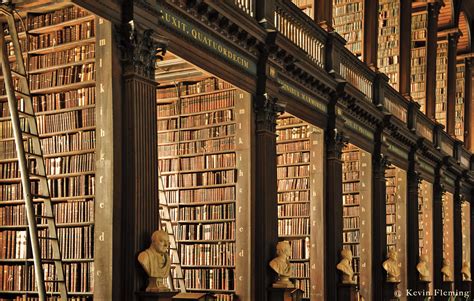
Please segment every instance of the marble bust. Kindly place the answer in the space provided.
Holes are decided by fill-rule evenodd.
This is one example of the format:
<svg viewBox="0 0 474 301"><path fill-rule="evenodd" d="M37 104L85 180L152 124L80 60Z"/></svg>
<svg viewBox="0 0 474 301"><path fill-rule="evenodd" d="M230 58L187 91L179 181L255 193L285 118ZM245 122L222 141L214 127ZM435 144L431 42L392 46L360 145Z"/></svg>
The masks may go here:
<svg viewBox="0 0 474 301"><path fill-rule="evenodd" d="M421 254L419 263L417 265L417 270L419 273L419 277L420 281L425 282L431 282L431 278L428 260L428 256L426 255L422 255Z"/></svg>
<svg viewBox="0 0 474 301"><path fill-rule="evenodd" d="M446 282L454 282L453 277L451 269L451 265L449 259L443 259L443 265L441 270L443 277L443 281Z"/></svg>
<svg viewBox="0 0 474 301"><path fill-rule="evenodd" d="M400 268L398 265L398 255L397 251L391 249L388 253L388 259L384 261L382 265L384 269L387 273L387 282L392 283L396 283L400 282Z"/></svg>
<svg viewBox="0 0 474 301"><path fill-rule="evenodd" d="M352 266L352 254L351 250L347 249L342 249L341 254L341 261L337 264L336 268L342 273L342 283L345 284L356 284L356 281L353 280L354 272Z"/></svg>
<svg viewBox="0 0 474 301"><path fill-rule="evenodd" d="M461 272L462 276L462 281L472 281L471 276L470 266L469 262L465 261L462 266Z"/></svg>
<svg viewBox="0 0 474 301"><path fill-rule="evenodd" d="M168 234L165 231L159 230L153 233L151 238L152 242L149 248L141 252L138 256L138 260L148 276L148 285L146 289L147 292L162 292L170 290L167 281L170 274L171 262L168 252L169 242Z"/></svg>
<svg viewBox="0 0 474 301"><path fill-rule="evenodd" d="M291 274L291 266L289 260L291 256L291 247L288 241L282 241L277 243L276 249L276 253L277 257L276 257L270 261L269 265L278 275L278 279L274 284L273 282L273 287L278 288L290 288L295 287L289 279L292 275Z"/></svg>

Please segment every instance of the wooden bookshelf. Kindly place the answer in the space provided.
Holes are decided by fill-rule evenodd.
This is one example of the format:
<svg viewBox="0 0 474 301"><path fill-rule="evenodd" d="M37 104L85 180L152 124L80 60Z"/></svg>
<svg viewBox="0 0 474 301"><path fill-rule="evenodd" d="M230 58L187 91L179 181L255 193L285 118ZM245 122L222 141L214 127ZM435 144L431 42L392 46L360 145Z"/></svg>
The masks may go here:
<svg viewBox="0 0 474 301"><path fill-rule="evenodd" d="M314 18L314 7L315 1L313 0L293 0L291 1L306 14L310 17L313 18Z"/></svg>
<svg viewBox="0 0 474 301"><path fill-rule="evenodd" d="M30 72L30 88L33 92L33 107L38 114L37 118L38 128L45 157L45 165L49 180L60 245L65 264L66 281L72 300L92 300L94 288L94 259L95 165L95 37L95 17L84 10L74 6L71 6L47 13L27 14L25 21L30 32L27 53L27 68ZM3 247L0 251L0 275L11 275L0 280L0 299L17 300L36 296L30 248L29 244L25 209L23 204L21 186L18 180L20 175L13 142L11 124L6 97L0 99L0 152L3 159L0 163L0 240ZM51 257L51 245L47 242L40 242L42 257ZM44 264L45 277L54 277L53 265ZM35 202L36 213L44 212L42 202ZM39 220L39 233L45 231L45 220ZM47 284L47 291L53 291L53 284ZM56 45L61 45L61 49L53 49ZM20 99L19 108L23 106Z"/></svg>
<svg viewBox="0 0 474 301"><path fill-rule="evenodd" d="M249 128L244 133L246 127L250 102L245 93L234 88L229 84L217 78L209 76L203 79L161 84L157 89L158 127L158 153L159 165L168 201L170 205L170 213L176 237L187 291L213 292L219 301L233 300L241 287L238 275L248 277L246 272L237 267L238 253L247 254L247 243L238 240L237 226L248 226L245 221L249 214L241 218L249 206L247 175L248 165L248 143L244 145L238 142L250 137Z"/></svg>
<svg viewBox="0 0 474 301"><path fill-rule="evenodd" d="M386 222L387 244L387 253L391 250L398 252L398 261L401 268L399 289L403 291L407 289L407 275L406 270L407 250L406 215L407 183L407 172L393 165L392 165L387 168L385 173L386 183Z"/></svg>
<svg viewBox="0 0 474 301"><path fill-rule="evenodd" d="M448 82L447 79L448 57L448 40L438 41L437 47L436 70L436 121L440 123L446 127L447 123L447 86Z"/></svg>
<svg viewBox="0 0 474 301"><path fill-rule="evenodd" d="M333 27L347 42L346 47L359 58L362 58L363 33L364 15L364 1L360 0L333 0Z"/></svg>
<svg viewBox="0 0 474 301"><path fill-rule="evenodd" d="M343 217L343 248L352 250L353 258L352 266L355 273L355 279L358 283L360 296L364 298L369 298L371 291L371 243L371 206L370 202L371 196L371 160L369 154L353 145L349 144L348 146L344 147L342 155Z"/></svg>
<svg viewBox="0 0 474 301"><path fill-rule="evenodd" d="M432 230L433 206L432 204L433 200L433 185L423 179L418 185L418 225L419 237L419 256L426 255L429 260L429 270L431 275L433 275L433 234ZM433 286L430 282L430 291L433 291Z"/></svg>
<svg viewBox="0 0 474 301"><path fill-rule="evenodd" d="M461 214L462 222L461 226L462 232L462 264L467 263L471 264L471 234L470 236L471 230L471 214L470 210L471 204L467 201L463 201L461 207Z"/></svg>
<svg viewBox="0 0 474 301"><path fill-rule="evenodd" d="M323 219L323 182L318 180L322 175L323 148L324 143L322 131L290 114L284 114L277 119L277 185L278 193L277 197L278 211L278 232L280 240L288 240L292 248L291 262L293 271L293 276L292 280L296 286L304 291L303 300L314 300L317 295L322 296L324 289L324 280L321 276L323 261L321 261L323 254L323 227L321 227Z"/></svg>
<svg viewBox="0 0 474 301"><path fill-rule="evenodd" d="M379 0L379 7L378 48L377 65L380 71L387 75L390 83L397 91L399 87L400 53L400 0Z"/></svg>
<svg viewBox="0 0 474 301"><path fill-rule="evenodd" d="M448 259L450 263L451 268L451 272L454 278L454 239L453 235L454 229L454 219L453 221L454 213L454 198L452 193L447 192L442 195L442 227L443 231L442 235L443 241L443 259ZM434 271L437 273L442 271Z"/></svg>
<svg viewBox="0 0 474 301"><path fill-rule="evenodd" d="M412 14L411 62L411 96L420 106L420 110L426 114L426 84L427 76L426 78L427 62L426 60L427 56L427 31L428 25L427 21L428 15L428 11L420 11Z"/></svg>
<svg viewBox="0 0 474 301"><path fill-rule="evenodd" d="M459 62L456 66L456 86L455 109L455 138L464 141L464 121L465 117L464 110L465 106L464 102L465 92L465 64L463 63L459 64Z"/></svg>

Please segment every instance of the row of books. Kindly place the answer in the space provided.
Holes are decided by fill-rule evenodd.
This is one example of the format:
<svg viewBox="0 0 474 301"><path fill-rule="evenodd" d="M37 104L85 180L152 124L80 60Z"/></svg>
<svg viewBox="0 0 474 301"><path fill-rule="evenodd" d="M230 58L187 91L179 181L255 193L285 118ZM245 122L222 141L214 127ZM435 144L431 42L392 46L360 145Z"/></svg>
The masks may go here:
<svg viewBox="0 0 474 301"><path fill-rule="evenodd" d="M276 122L277 122L277 127L281 126L294 125L299 125L303 122L298 118L294 117L290 115L281 115L283 116L279 116L279 117Z"/></svg>
<svg viewBox="0 0 474 301"><path fill-rule="evenodd" d="M94 151L96 144L96 132L93 130L86 131L82 131L62 134L63 135L56 135L48 137L41 139L42 150L44 155L50 155L68 152L81 151Z"/></svg>
<svg viewBox="0 0 474 301"><path fill-rule="evenodd" d="M300 289L304 292L303 297L303 298L307 299L310 298L310 280L308 279L295 279L297 280L293 280L295 287Z"/></svg>
<svg viewBox="0 0 474 301"><path fill-rule="evenodd" d="M203 172L189 173L169 175L163 175L162 178L165 186L169 188L188 187L194 187L210 185L229 184L233 184L236 180L236 172L235 168L230 170L222 170Z"/></svg>
<svg viewBox="0 0 474 301"><path fill-rule="evenodd" d="M343 166L343 172L342 176L343 178L343 182L350 181L354 181L359 180L360 176L359 171L353 171L345 172L344 169L349 170L355 170L352 168L347 168L347 165L345 165L349 163L344 163ZM350 162L349 164L351 164Z"/></svg>
<svg viewBox="0 0 474 301"><path fill-rule="evenodd" d="M310 154L311 153L302 151L303 152L294 152L282 154L278 154L277 157L277 164L280 165L298 164L303 163L309 163L310 158Z"/></svg>
<svg viewBox="0 0 474 301"><path fill-rule="evenodd" d="M289 265L291 266L292 277L295 278L309 278L309 263L307 262L293 262Z"/></svg>
<svg viewBox="0 0 474 301"><path fill-rule="evenodd" d="M228 89L232 88L232 85L218 78L214 77L210 77L200 81L196 83L188 84L190 83L181 83L175 86L158 87L157 92L157 99L178 97L178 89L181 96L187 96L201 93L205 93Z"/></svg>
<svg viewBox="0 0 474 301"><path fill-rule="evenodd" d="M279 192L277 196L277 201L278 203L299 202L309 202L309 190L304 190L306 191L295 191Z"/></svg>
<svg viewBox="0 0 474 301"><path fill-rule="evenodd" d="M176 230L176 236L178 240L235 240L235 221L230 221L228 222L224 222L208 224L181 224L177 225Z"/></svg>
<svg viewBox="0 0 474 301"><path fill-rule="evenodd" d="M18 200L23 198L23 193L22 188L20 183L5 183L1 185L0 186L0 201ZM32 194L37 194L38 192L39 186L37 181L33 181L32 180L30 189Z"/></svg>
<svg viewBox="0 0 474 301"><path fill-rule="evenodd" d="M43 115L37 116L38 133L44 134L60 132L67 131L73 129L82 129L80 128L95 126L95 108L86 108L86 109L67 112L55 114L47 115Z"/></svg>
<svg viewBox="0 0 474 301"><path fill-rule="evenodd" d="M184 269L185 286L188 288L210 290L225 290L230 291L234 290L234 270L226 268L202 268L198 269Z"/></svg>
<svg viewBox="0 0 474 301"><path fill-rule="evenodd" d="M299 177L309 176L309 165L299 165L297 166L296 166L277 167L277 176L278 178Z"/></svg>
<svg viewBox="0 0 474 301"><path fill-rule="evenodd" d="M292 252L291 259L299 260L304 259L309 259L310 257L310 241L309 237L303 237L305 238L289 239L289 241Z"/></svg>
<svg viewBox="0 0 474 301"><path fill-rule="evenodd" d="M180 124L180 129L191 127L197 127L230 122L235 120L235 115L233 109L223 109L197 115L187 116L182 116L179 118ZM171 128L163 128L168 130ZM174 120L176 119L171 119Z"/></svg>
<svg viewBox="0 0 474 301"><path fill-rule="evenodd" d="M32 15L28 17L27 22L29 30L36 29L42 27L54 25L64 22L88 16L90 14L82 8L75 6L71 6L69 7L47 13L41 14Z"/></svg>
<svg viewBox="0 0 474 301"><path fill-rule="evenodd" d="M309 179L307 178L288 178L290 179L285 179L277 180L277 187L279 191L295 190L302 189L309 189Z"/></svg>
<svg viewBox="0 0 474 301"><path fill-rule="evenodd" d="M35 291L35 278L32 265L27 266L19 265L0 265L0 290L5 291ZM64 265L66 280L66 284L69 292L84 292L91 291L93 284L93 262L87 262L85 263L65 263ZM48 279L55 280L55 268L54 264L43 264L43 268L45 276ZM57 283L48 282L46 285L46 289L48 292L53 291L57 291Z"/></svg>
<svg viewBox="0 0 474 301"><path fill-rule="evenodd" d="M95 63L90 63L88 64L84 64L61 68L46 72L40 73L30 74L30 89L33 90L43 89L66 85L76 83L95 80Z"/></svg>
<svg viewBox="0 0 474 301"><path fill-rule="evenodd" d="M347 195L343 195L343 205L359 205L360 203L360 199L359 194L345 194Z"/></svg>
<svg viewBox="0 0 474 301"><path fill-rule="evenodd" d="M95 195L95 174L84 174L84 175L65 177L67 178L60 178L48 179L51 195L53 197L67 197L76 196Z"/></svg>
<svg viewBox="0 0 474 301"><path fill-rule="evenodd" d="M186 267L187 266L233 266L235 263L235 255L236 251L235 247L235 243L229 242L225 242L220 244L180 244L179 249L181 256L181 264Z"/></svg>
<svg viewBox="0 0 474 301"><path fill-rule="evenodd" d="M74 63L80 63L86 60L93 59L95 58L95 44L87 44L60 51L49 53L42 55L33 55L29 57L28 62L28 67L30 71L35 71L40 69Z"/></svg>
<svg viewBox="0 0 474 301"><path fill-rule="evenodd" d="M57 235L61 252L63 258L68 259L89 259L93 258L93 240L94 234L92 226L85 226L81 227L61 227L57 229ZM40 240L39 244L41 250L42 258L53 258L53 250L50 241L44 240ZM42 237L47 237L49 229L38 229L38 235Z"/></svg>
<svg viewBox="0 0 474 301"><path fill-rule="evenodd" d="M301 203L297 203L295 204L279 204L278 207L278 215L279 217L290 216L309 216L310 212L310 209L309 204Z"/></svg>
<svg viewBox="0 0 474 301"><path fill-rule="evenodd" d="M284 129L277 129L276 133L277 135L277 140L282 140L301 139L308 138L309 134L308 127L304 126L300 127L296 127Z"/></svg>
<svg viewBox="0 0 474 301"><path fill-rule="evenodd" d="M356 231L351 231L343 232L343 243L360 243L360 230L354 230Z"/></svg>
<svg viewBox="0 0 474 301"><path fill-rule="evenodd" d="M222 219L235 219L235 203L228 203L226 204L212 204L206 205L176 208L171 208L170 213L172 220L189 221L189 220L200 221Z"/></svg>
<svg viewBox="0 0 474 301"><path fill-rule="evenodd" d="M302 151L307 150L309 147L309 141L305 141L303 142L299 142L287 143L277 144L277 153L291 152Z"/></svg>
<svg viewBox="0 0 474 301"><path fill-rule="evenodd" d="M54 215L58 224L77 223L92 222L94 219L94 204L92 199L81 199L67 202L55 202L53 205ZM0 206L0 225L26 225L26 213L24 205L12 205L8 206ZM45 212L43 203L35 203L34 208L37 213ZM46 224L46 220L41 219L39 224Z"/></svg>
<svg viewBox="0 0 474 301"><path fill-rule="evenodd" d="M346 217L358 216L360 212L359 209L361 207L357 206L353 206L347 207L348 206L344 207L343 208L343 216Z"/></svg>
<svg viewBox="0 0 474 301"><path fill-rule="evenodd" d="M464 102L465 68L465 64L460 64L456 66L456 94L455 99L456 97L455 114L455 135L458 140L464 141L464 117L465 119L464 110Z"/></svg>
<svg viewBox="0 0 474 301"><path fill-rule="evenodd" d="M189 98L182 98L179 102L175 102L171 104L163 105L158 106L158 117L174 116L178 114L188 114L199 113L201 116L203 111L221 110L225 108L230 108L234 106L234 95L235 91L224 91L209 94L199 95L194 96Z"/></svg>
<svg viewBox="0 0 474 301"><path fill-rule="evenodd" d="M221 138L209 140L204 140L188 142L183 142L178 144L168 145L158 145L158 152L160 156L171 156L194 155L198 155L206 153L215 152L219 152L231 150L235 150L236 140L234 136L229 137Z"/></svg>
<svg viewBox="0 0 474 301"><path fill-rule="evenodd" d="M295 235L298 236L309 235L309 233L310 223L309 218L301 218L293 217L295 218L287 219L281 219L281 217L278 221L278 235L281 236L291 236Z"/></svg>
<svg viewBox="0 0 474 301"><path fill-rule="evenodd" d="M352 215L354 216L347 216L343 217L343 229L345 230L356 229L360 227L360 217L358 216ZM342 209L356 208L357 212L359 208L359 206L355 206L353 207L345 207Z"/></svg>
<svg viewBox="0 0 474 301"><path fill-rule="evenodd" d="M68 43L91 38L95 36L95 31L94 20L93 20L75 25L65 27L61 29L44 34L34 35L29 35L29 50L31 51L49 47L52 47Z"/></svg>
<svg viewBox="0 0 474 301"><path fill-rule="evenodd" d="M225 168L234 167L236 163L236 157L235 153L226 153L222 154L212 154L200 155L192 157L185 157L177 159L164 159L160 160L160 171L174 171L178 170L178 162L179 164L179 171L190 171L198 169L208 169Z"/></svg>
<svg viewBox="0 0 474 301"><path fill-rule="evenodd" d="M158 138L161 143L183 142L184 141L197 140L210 139L218 137L224 137L228 136L235 135L236 128L236 124L231 124L227 125L217 125L212 127L196 130L184 130L180 131L164 132L158 133Z"/></svg>
<svg viewBox="0 0 474 301"><path fill-rule="evenodd" d="M215 202L229 202L235 200L235 187L220 187L218 188L204 188L197 189L181 190L177 193L174 191L166 191L166 195L167 199L170 204L187 203Z"/></svg>
<svg viewBox="0 0 474 301"><path fill-rule="evenodd" d="M80 154L69 156L60 157L52 158L46 158L45 163L45 168L48 175L56 175L68 173L75 173L93 171L95 170L95 153L87 153L85 154Z"/></svg>
<svg viewBox="0 0 474 301"><path fill-rule="evenodd" d="M358 182L351 182L347 183L343 183L343 193L345 193L358 192L359 190L360 183Z"/></svg>

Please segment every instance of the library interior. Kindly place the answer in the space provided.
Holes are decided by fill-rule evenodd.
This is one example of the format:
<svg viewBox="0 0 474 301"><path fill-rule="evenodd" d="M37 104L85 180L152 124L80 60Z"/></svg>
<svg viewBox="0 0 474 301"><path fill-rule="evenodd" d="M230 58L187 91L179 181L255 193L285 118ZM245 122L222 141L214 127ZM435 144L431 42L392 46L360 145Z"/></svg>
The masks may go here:
<svg viewBox="0 0 474 301"><path fill-rule="evenodd" d="M474 300L471 272L474 256L474 195L474 44L470 34L474 27L474 1L455 0L1 0L0 9L0 301L160 301L185 300L244 301L305 301Z"/></svg>

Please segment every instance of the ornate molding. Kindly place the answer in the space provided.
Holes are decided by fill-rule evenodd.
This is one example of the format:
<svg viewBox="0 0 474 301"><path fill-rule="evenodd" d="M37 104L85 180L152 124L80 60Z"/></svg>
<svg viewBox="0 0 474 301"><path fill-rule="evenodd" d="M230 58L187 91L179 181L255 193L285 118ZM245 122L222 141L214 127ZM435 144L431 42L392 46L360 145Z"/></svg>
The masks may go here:
<svg viewBox="0 0 474 301"><path fill-rule="evenodd" d="M162 60L166 51L167 43L165 40L155 36L153 30L149 29L142 30L132 20L116 31L119 33L119 47L121 51L121 59L124 65L126 73L134 73L147 78L151 80L155 80L155 70L156 60L158 59Z"/></svg>
<svg viewBox="0 0 474 301"><path fill-rule="evenodd" d="M349 141L348 137L344 135L343 131L338 131L336 127L335 129L329 130L326 136L326 140L328 156L330 157L332 156L338 158L336 159L341 159L342 152L343 148L347 145Z"/></svg>
<svg viewBox="0 0 474 301"><path fill-rule="evenodd" d="M257 99L255 102L254 108L256 115L256 119L257 131L269 131L274 133L276 130L276 120L279 114L284 113L284 106L278 103L276 98L269 97L267 92L259 97L257 95Z"/></svg>

